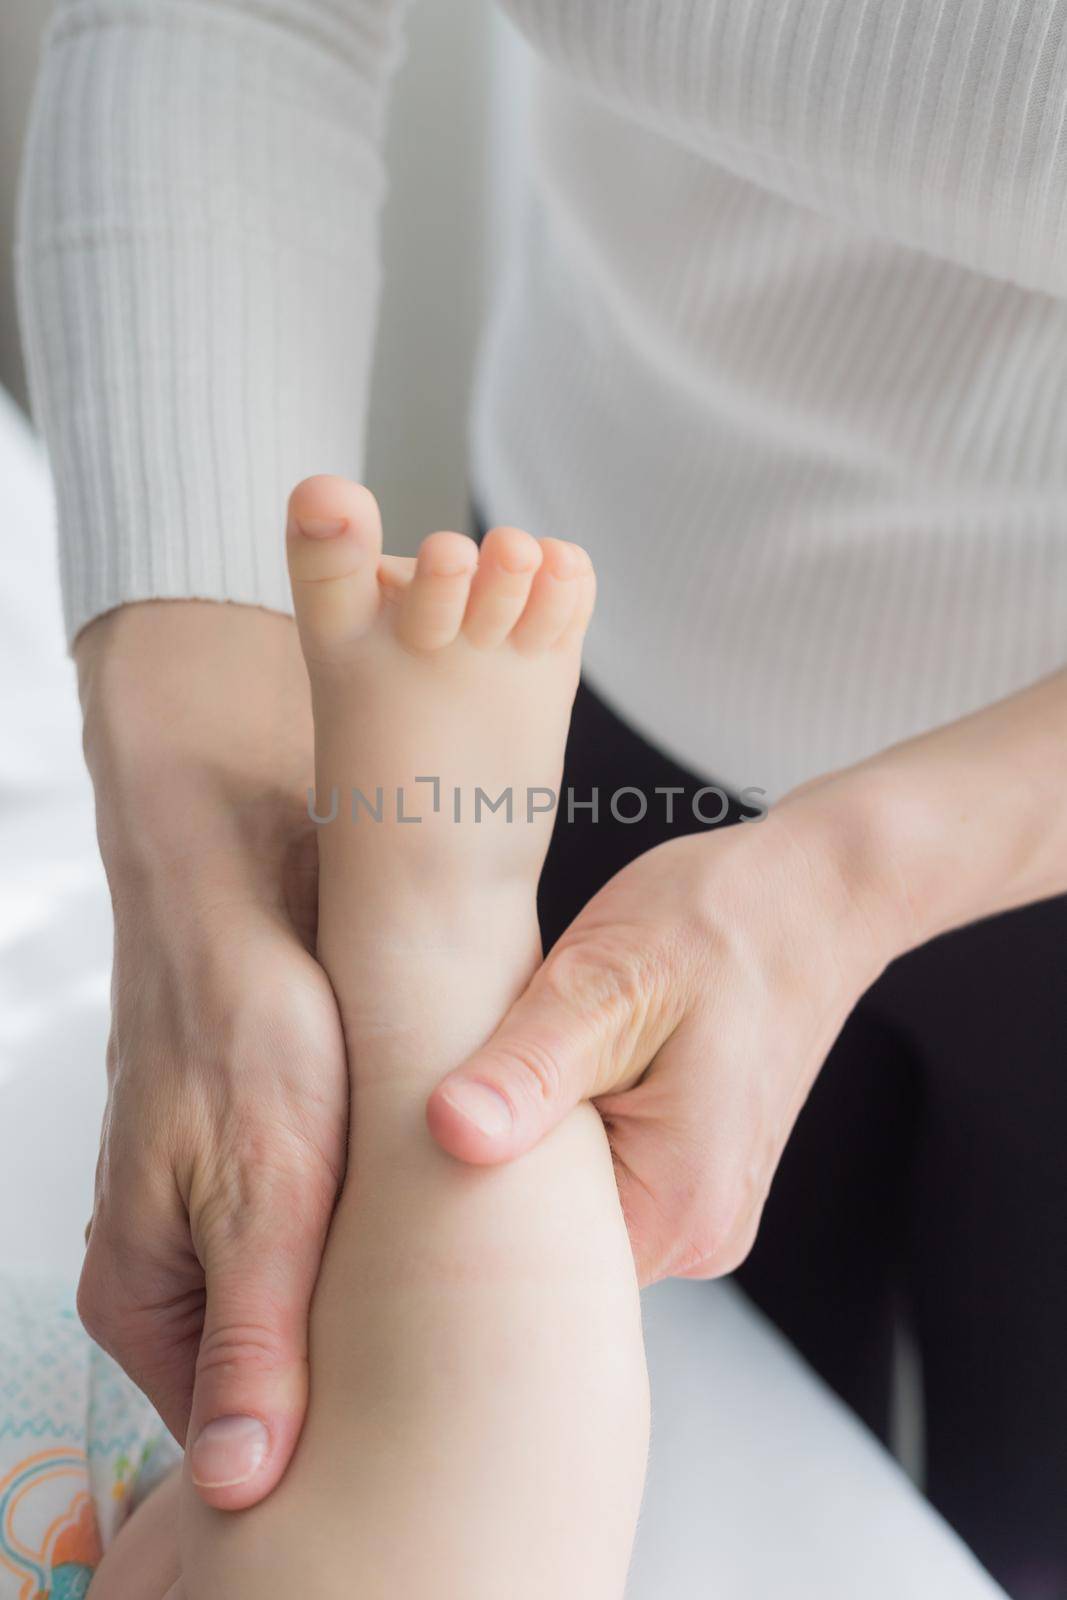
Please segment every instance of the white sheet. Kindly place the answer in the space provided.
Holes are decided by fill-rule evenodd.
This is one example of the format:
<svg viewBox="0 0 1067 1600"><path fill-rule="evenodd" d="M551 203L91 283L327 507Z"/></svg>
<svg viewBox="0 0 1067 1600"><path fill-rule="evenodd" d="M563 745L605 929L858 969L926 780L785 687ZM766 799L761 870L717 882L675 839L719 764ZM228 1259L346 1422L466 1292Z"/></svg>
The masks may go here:
<svg viewBox="0 0 1067 1600"><path fill-rule="evenodd" d="M630 1592L631 1600L962 1600L987 1600L1001 1593L916 1493L899 1469L730 1286L673 1283L646 1295L648 1343L653 1383L654 1433L650 1477ZM90 793L80 763L72 671L62 652L50 491L42 458L20 416L0 392L0 510L4 555L0 594L0 1242L0 1266L48 1264L75 1275L80 1261L103 1095L110 932L106 891L93 840Z"/></svg>

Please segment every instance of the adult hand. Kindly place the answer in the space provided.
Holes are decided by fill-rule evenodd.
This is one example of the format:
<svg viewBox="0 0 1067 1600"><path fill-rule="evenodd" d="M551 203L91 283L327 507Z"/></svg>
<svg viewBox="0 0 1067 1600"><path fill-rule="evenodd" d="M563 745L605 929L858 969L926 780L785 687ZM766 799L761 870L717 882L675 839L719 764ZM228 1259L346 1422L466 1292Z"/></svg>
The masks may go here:
<svg viewBox="0 0 1067 1600"><path fill-rule="evenodd" d="M583 909L485 1047L441 1083L428 1104L429 1125L441 1145L460 1159L482 1164L511 1159L534 1144L581 1099L592 1098L602 1115L612 1147L620 1193L642 1283L673 1276L714 1277L736 1268L751 1249L773 1173L806 1095L850 1009L887 962L909 943L908 918L891 859L880 852L880 804L870 785L829 780L799 792L759 822L664 843L626 867Z"/></svg>
<svg viewBox="0 0 1067 1600"><path fill-rule="evenodd" d="M150 1397L177 1438L188 1444L191 1475L208 1503L227 1510L254 1504L276 1485L291 1458L306 1410L308 1309L345 1160L348 1080L340 1021L330 984L313 957L318 857L305 799L313 761L308 685L291 621L251 608L178 601L126 606L90 625L75 647L85 715L85 747L96 790L98 830L116 917L112 1024L108 1055L109 1088L91 1226L77 1304L88 1330Z"/></svg>

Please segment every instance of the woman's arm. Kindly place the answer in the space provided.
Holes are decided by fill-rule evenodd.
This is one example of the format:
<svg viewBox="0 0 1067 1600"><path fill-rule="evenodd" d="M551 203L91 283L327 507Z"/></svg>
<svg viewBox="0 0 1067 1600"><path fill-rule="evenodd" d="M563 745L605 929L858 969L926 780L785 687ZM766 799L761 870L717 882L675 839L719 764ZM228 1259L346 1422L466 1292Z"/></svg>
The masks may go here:
<svg viewBox="0 0 1067 1600"><path fill-rule="evenodd" d="M894 869L904 920L895 955L953 927L1067 891L1067 672L1066 668L1020 692L960 720L902 744L806 788L782 805L783 820L804 830L805 818L825 807L838 814L869 818L868 852Z"/></svg>
<svg viewBox="0 0 1067 1600"><path fill-rule="evenodd" d="M46 42L26 149L18 233L20 307L35 412L47 439L56 483L65 607L85 703L85 741L117 926L108 1108L80 1305L86 1324L150 1396L178 1437L184 1440L195 1386L201 1419L249 1415L266 1423L239 1460L232 1431L203 1446L204 1476L230 1478L226 1491L204 1490L215 1504L251 1504L279 1480L300 1430L306 1397L306 1312L343 1163L347 1100L339 1020L327 980L313 959L315 870L303 800L312 755L306 680L291 622L260 608L290 609L278 528L290 484L310 470L359 468L377 298L382 125L388 84L398 53L404 0L58 0ZM290 1247L270 1264L258 1244L282 1225ZM193 598L250 602L235 606L193 604ZM204 1214L188 1215L194 1182Z"/></svg>
<svg viewBox="0 0 1067 1600"><path fill-rule="evenodd" d="M763 822L661 845L620 872L578 916L491 1040L434 1092L430 1125L449 1152L474 1163L506 1161L534 1145L578 1100L594 1096L607 1124L642 1280L680 1274L714 1276L737 1267L751 1247L770 1183L793 1123L837 1033L859 997L894 957L952 927L1067 890L1067 670L994 705L806 786L781 802ZM512 1125L497 1136L481 1133L461 1115L463 1084L490 1084L512 1105ZM531 1096L526 1082L529 1060L539 1061L550 1091Z"/></svg>

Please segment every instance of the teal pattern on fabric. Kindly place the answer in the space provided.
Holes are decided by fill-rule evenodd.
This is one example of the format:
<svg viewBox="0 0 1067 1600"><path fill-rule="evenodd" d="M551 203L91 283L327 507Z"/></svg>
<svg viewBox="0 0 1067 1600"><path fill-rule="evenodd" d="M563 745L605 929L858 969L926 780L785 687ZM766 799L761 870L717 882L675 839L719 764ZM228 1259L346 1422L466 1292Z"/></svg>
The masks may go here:
<svg viewBox="0 0 1067 1600"><path fill-rule="evenodd" d="M48 1594L48 1600L85 1600L93 1574L92 1569L81 1564L69 1563L56 1568L52 1575L52 1586Z"/></svg>
<svg viewBox="0 0 1067 1600"><path fill-rule="evenodd" d="M0 1272L0 1600L85 1600L94 1568L132 1507L180 1460L181 1453L145 1396L86 1334L76 1314L70 1287L43 1276Z"/></svg>

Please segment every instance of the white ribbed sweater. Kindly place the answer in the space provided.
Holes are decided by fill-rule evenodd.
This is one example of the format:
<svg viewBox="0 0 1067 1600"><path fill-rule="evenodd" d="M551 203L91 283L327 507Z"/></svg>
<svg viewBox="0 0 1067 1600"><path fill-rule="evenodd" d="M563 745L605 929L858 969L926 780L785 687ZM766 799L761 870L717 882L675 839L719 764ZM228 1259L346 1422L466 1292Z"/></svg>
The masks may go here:
<svg viewBox="0 0 1067 1600"><path fill-rule="evenodd" d="M472 484L487 516L584 541L601 571L601 598L587 656L593 682L645 733L705 773L774 793L988 701L1064 662L1067 645L1067 0L510 0L509 10L541 55L525 220L487 328L472 427ZM405 6L388 0L61 0L49 39L29 141L20 231L21 295L33 394L57 475L68 629L127 599L195 595L288 607L277 522L290 485L308 471L360 472L377 291L382 118Z"/></svg>

